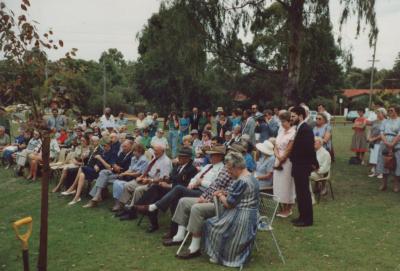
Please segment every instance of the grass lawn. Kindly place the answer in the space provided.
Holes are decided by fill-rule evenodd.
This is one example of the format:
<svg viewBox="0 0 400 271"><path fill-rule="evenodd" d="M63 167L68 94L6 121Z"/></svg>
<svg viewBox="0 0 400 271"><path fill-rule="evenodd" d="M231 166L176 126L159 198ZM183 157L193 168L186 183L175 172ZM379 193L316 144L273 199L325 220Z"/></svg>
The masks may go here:
<svg viewBox="0 0 400 271"><path fill-rule="evenodd" d="M245 268L250 270L400 270L400 262L397 256L400 237L399 229L400 225L400 195L392 192L378 192L378 180L367 178L367 167L348 165L351 126L337 126L334 132L334 144L337 156L333 174L335 200L323 198L320 204L314 207L315 226L304 229L293 228L287 219L276 219L275 232L287 261L286 265L282 264L268 234L263 232L258 237L259 251L255 251L250 263ZM179 260L174 257L176 249L163 247L160 241L166 227L169 218L169 214L162 214L162 228L158 233L146 234L147 220L138 227L135 222L121 222L113 218L109 209L112 204L111 200L94 210L83 209L81 204L71 207L67 206L68 199L51 194L49 202L49 235L48 270L195 270L230 270L223 267L210 264L206 256L186 261ZM36 265L38 250L40 211L40 183L29 183L23 179L14 177L11 171L0 169L0 270L22 270L21 247L11 228L12 222L30 214L34 220L34 231L30 241L30 261L32 270Z"/></svg>

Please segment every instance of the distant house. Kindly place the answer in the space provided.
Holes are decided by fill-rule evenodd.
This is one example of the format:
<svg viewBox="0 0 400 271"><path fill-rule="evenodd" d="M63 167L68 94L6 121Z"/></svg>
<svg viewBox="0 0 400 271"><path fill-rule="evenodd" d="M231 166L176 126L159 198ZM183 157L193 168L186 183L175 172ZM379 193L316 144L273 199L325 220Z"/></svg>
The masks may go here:
<svg viewBox="0 0 400 271"><path fill-rule="evenodd" d="M370 89L344 89L342 90L342 94L345 98L346 96L350 101L354 101L359 99L362 97L369 96L370 94ZM373 89L372 92L373 95L380 94L386 94L399 95L400 93L400 89Z"/></svg>

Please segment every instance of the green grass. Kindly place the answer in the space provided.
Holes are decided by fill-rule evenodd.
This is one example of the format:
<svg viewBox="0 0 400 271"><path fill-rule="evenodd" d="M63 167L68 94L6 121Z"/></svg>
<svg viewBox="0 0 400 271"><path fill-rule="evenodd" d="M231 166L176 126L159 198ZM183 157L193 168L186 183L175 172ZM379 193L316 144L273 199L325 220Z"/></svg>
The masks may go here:
<svg viewBox="0 0 400 271"><path fill-rule="evenodd" d="M314 207L315 226L305 229L298 229L291 226L289 220L276 219L275 232L288 264L282 265L267 233L261 233L258 237L259 251L255 251L250 263L245 267L250 270L400 270L400 263L397 256L399 239L400 218L400 195L392 192L378 192L378 183L376 179L367 178L367 167L349 166L347 162L350 155L349 148L351 137L351 130L349 126L337 126L334 132L334 144L337 156L333 174L335 200L323 198L320 204ZM135 222L121 222L113 218L109 209L112 204L109 200L99 208L92 210L83 209L81 204L71 207L66 206L68 200L51 194L49 205L49 235L48 270L203 270L230 270L223 267L210 264L205 256L187 261L178 260L174 256L176 249L163 247L160 241L169 219L167 214L162 215L162 229L154 234L146 234L147 220L139 228ZM34 220L34 230L30 242L30 261L32 270L37 264L40 211L40 185L36 183L32 184L23 179L13 177L11 171L0 170L0 270L22 270L21 248L11 228L11 222L30 214Z"/></svg>

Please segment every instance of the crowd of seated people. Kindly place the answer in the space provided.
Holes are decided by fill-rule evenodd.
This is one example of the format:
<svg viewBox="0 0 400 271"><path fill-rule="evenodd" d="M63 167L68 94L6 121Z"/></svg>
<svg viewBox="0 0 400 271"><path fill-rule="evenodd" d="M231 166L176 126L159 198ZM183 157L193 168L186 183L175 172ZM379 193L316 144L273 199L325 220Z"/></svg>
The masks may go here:
<svg viewBox="0 0 400 271"><path fill-rule="evenodd" d="M169 229L163 237L162 243L166 246L181 245L188 231L191 236L191 243L177 255L181 260L199 256L202 249L210 257L210 261L232 267L238 267L247 262L253 246L258 223L257 219L259 191L268 191L278 195L281 206L278 216L284 218L292 215L292 207L295 202L295 192L289 157L296 129L290 119L290 110L265 110L262 114L254 104L249 110L234 109L231 116L219 106L215 117L211 118L212 113L194 108L192 112L184 112L181 117L175 112L171 112L163 122L158 120L158 114L139 113L133 130L128 129L129 123L123 113L113 116L110 108L106 108L102 117L80 117L72 121L59 114L57 109L53 109L47 123L51 133L50 170L59 172L57 183L51 192L70 198L68 205L75 206L84 200L85 192L90 199L81 206L85 208L95 208L110 197L115 201L112 210L115 218L122 220L134 220L141 214L149 219L148 233L159 230L158 213L170 211L171 220ZM8 166L15 165L16 172L21 175L28 170L27 179L36 180L42 160L42 143L40 131L21 128L12 143L4 127L0 126L0 148L4 163ZM326 127L327 119L323 112L314 127L316 153L320 167L311 174L311 180L325 176L330 169L330 145L331 129ZM222 207L222 213L216 218L215 199Z"/></svg>

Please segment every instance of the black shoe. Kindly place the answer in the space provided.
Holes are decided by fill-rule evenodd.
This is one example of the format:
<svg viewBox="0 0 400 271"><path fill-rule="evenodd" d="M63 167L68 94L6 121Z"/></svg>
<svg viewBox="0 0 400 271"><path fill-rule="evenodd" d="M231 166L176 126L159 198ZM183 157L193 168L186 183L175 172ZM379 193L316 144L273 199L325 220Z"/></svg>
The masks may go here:
<svg viewBox="0 0 400 271"><path fill-rule="evenodd" d="M194 258L200 256L201 256L201 252L200 249L193 253L190 252L188 248L179 254L175 256L178 258L187 260L188 259Z"/></svg>
<svg viewBox="0 0 400 271"><path fill-rule="evenodd" d="M152 233L158 230L159 228L159 226L157 225L153 225L149 226L149 228L147 229L147 233Z"/></svg>
<svg viewBox="0 0 400 271"><path fill-rule="evenodd" d="M313 225L313 223L311 222L297 221L299 222L295 222L294 221L293 226L298 227L308 227Z"/></svg>
<svg viewBox="0 0 400 271"><path fill-rule="evenodd" d="M292 219L291 222L293 224L298 222L301 221L300 218L294 218L296 219Z"/></svg>
<svg viewBox="0 0 400 271"><path fill-rule="evenodd" d="M122 210L114 214L114 217L120 217L128 214L129 212L126 210Z"/></svg>
<svg viewBox="0 0 400 271"><path fill-rule="evenodd" d="M122 221L129 220L133 220L137 218L137 216L135 212L130 212L124 215L120 216L120 220Z"/></svg>

